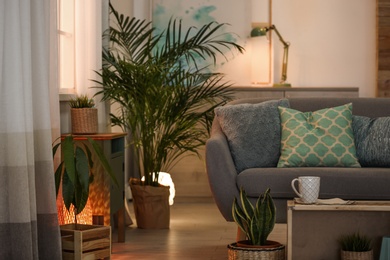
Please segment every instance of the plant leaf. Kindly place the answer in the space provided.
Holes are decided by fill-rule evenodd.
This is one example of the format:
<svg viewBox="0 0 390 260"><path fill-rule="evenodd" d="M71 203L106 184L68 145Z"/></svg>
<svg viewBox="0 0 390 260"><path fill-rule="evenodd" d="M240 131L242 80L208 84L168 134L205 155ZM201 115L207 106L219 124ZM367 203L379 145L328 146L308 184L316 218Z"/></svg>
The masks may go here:
<svg viewBox="0 0 390 260"><path fill-rule="evenodd" d="M69 178L70 182L74 184L75 183L76 175L76 170L74 156L74 144L72 136L66 136L62 144L62 150L64 161L65 166L67 174L67 178Z"/></svg>
<svg viewBox="0 0 390 260"><path fill-rule="evenodd" d="M69 212L71 204L73 203L74 197L75 192L73 183L70 180L66 169L65 169L63 174L62 183L62 193L65 207Z"/></svg>
<svg viewBox="0 0 390 260"><path fill-rule="evenodd" d="M55 181L56 195L58 198L58 195L61 183L61 179L64 165L64 162L61 162L59 166L57 168L55 172Z"/></svg>

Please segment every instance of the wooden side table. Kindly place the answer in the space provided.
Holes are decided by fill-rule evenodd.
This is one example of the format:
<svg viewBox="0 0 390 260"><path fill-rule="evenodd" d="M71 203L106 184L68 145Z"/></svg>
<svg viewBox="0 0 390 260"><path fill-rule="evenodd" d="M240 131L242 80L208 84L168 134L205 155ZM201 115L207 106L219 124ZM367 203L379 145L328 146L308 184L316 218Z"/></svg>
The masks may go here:
<svg viewBox="0 0 390 260"><path fill-rule="evenodd" d="M381 240L383 236L390 235L390 201L358 201L351 205L308 205L298 204L293 201L288 201L287 214L287 235L288 259L321 259L328 260L339 259L340 251L339 238L344 235L359 232L372 238L375 259L379 259Z"/></svg>
<svg viewBox="0 0 390 260"><path fill-rule="evenodd" d="M114 223L113 218L115 215L118 226L118 242L125 242L125 220L124 197L124 149L126 133L98 133L100 134L86 135L73 135L74 140L85 141L85 144L89 145L86 138L90 138L96 141L101 147L113 170L119 185L119 188L112 181L108 174L106 174L102 166L98 164L95 164L94 180L91 184L90 189L89 202L91 206L93 216L103 216L105 226L111 225L114 229ZM60 138L64 139L67 134L63 134ZM96 155L93 155L93 161Z"/></svg>

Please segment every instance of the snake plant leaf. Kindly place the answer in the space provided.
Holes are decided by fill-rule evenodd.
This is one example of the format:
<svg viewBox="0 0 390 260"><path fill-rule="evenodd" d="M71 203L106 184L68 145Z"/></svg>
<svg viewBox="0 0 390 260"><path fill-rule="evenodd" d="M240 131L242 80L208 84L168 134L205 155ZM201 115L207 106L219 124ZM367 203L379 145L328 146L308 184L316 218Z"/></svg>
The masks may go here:
<svg viewBox="0 0 390 260"><path fill-rule="evenodd" d="M275 207L272 199L270 195L270 189L267 189L260 197L258 200L256 208L257 212L256 217L256 221L259 225L262 231L259 235L259 241L261 245L265 245L267 238L272 231L274 227L275 219Z"/></svg>
<svg viewBox="0 0 390 260"><path fill-rule="evenodd" d="M253 245L264 245L261 241L261 234L260 230L261 230L259 226L260 222L259 224L255 219L255 217L254 215L250 222L250 226L249 239Z"/></svg>
<svg viewBox="0 0 390 260"><path fill-rule="evenodd" d="M101 148L93 139L89 138L88 139L88 140L91 144L94 150L94 151L98 157L100 162L104 169L109 175L116 185L118 188L119 186L119 184L115 174L114 173L110 165Z"/></svg>
<svg viewBox="0 0 390 260"><path fill-rule="evenodd" d="M274 227L276 219L276 209L272 198L270 194L270 189L267 189L258 199L254 208L249 200L245 191L241 187L240 192L240 199L242 207L241 209L237 201L237 198L234 199L232 211L233 219L243 231L246 235L246 236L253 245L265 245L269 235L272 231Z"/></svg>
<svg viewBox="0 0 390 260"><path fill-rule="evenodd" d="M242 209L245 214L247 219L251 219L254 213L254 208L252 204L249 200L246 194L245 190L242 189L244 188L241 188L240 197L242 208Z"/></svg>
<svg viewBox="0 0 390 260"><path fill-rule="evenodd" d="M249 226L248 225L248 221L247 221L245 213L242 210L239 204L238 203L237 198L234 198L234 200L232 210L232 215L234 220L240 228L245 234L247 234Z"/></svg>
<svg viewBox="0 0 390 260"><path fill-rule="evenodd" d="M65 166L67 174L67 179L68 177L71 183L75 183L76 175L76 170L74 156L74 144L72 136L66 136L64 139L62 146L62 149Z"/></svg>

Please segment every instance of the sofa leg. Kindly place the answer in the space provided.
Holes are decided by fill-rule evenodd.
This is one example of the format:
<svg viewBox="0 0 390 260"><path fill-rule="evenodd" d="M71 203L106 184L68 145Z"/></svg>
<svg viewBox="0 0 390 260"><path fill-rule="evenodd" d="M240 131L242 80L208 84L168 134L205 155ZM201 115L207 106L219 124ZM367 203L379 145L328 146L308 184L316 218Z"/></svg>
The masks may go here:
<svg viewBox="0 0 390 260"><path fill-rule="evenodd" d="M239 228L241 227L237 227L237 231L236 242L244 240L246 240L246 236L244 232Z"/></svg>

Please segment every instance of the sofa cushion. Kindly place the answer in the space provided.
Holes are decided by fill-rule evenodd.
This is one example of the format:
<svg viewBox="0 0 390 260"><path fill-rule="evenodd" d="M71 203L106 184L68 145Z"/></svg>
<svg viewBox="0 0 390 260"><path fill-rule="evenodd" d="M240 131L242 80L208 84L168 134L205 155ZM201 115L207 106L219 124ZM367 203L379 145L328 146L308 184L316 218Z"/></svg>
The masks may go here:
<svg viewBox="0 0 390 260"><path fill-rule="evenodd" d="M257 198L265 189L270 188L273 199L291 199L297 196L291 188L291 181L300 176L318 176L321 178L320 189L320 194L319 198L323 199L334 198L350 199L355 200L388 200L390 196L389 182L390 168L363 168L335 167L331 168L323 167L279 168L273 167L271 168L257 168L247 169L237 176L237 187L243 187L249 197Z"/></svg>
<svg viewBox="0 0 390 260"><path fill-rule="evenodd" d="M390 167L390 117L384 117L372 118L361 116L353 116L353 127L357 156L361 165L365 167Z"/></svg>
<svg viewBox="0 0 390 260"><path fill-rule="evenodd" d="M352 127L352 104L350 103L345 105L323 109L312 112L303 112L289 108L279 107L279 111L281 116L281 125L282 129L281 138L281 154L277 167L316 167L320 166L331 167L361 167L356 156L356 152Z"/></svg>
<svg viewBox="0 0 390 260"><path fill-rule="evenodd" d="M229 146L237 171L240 172L245 169L256 167L276 167L280 154L280 122L278 106L284 107L288 107L290 102L286 99L266 101L256 104L250 104L228 105L216 108L215 113L223 132L227 138Z"/></svg>

